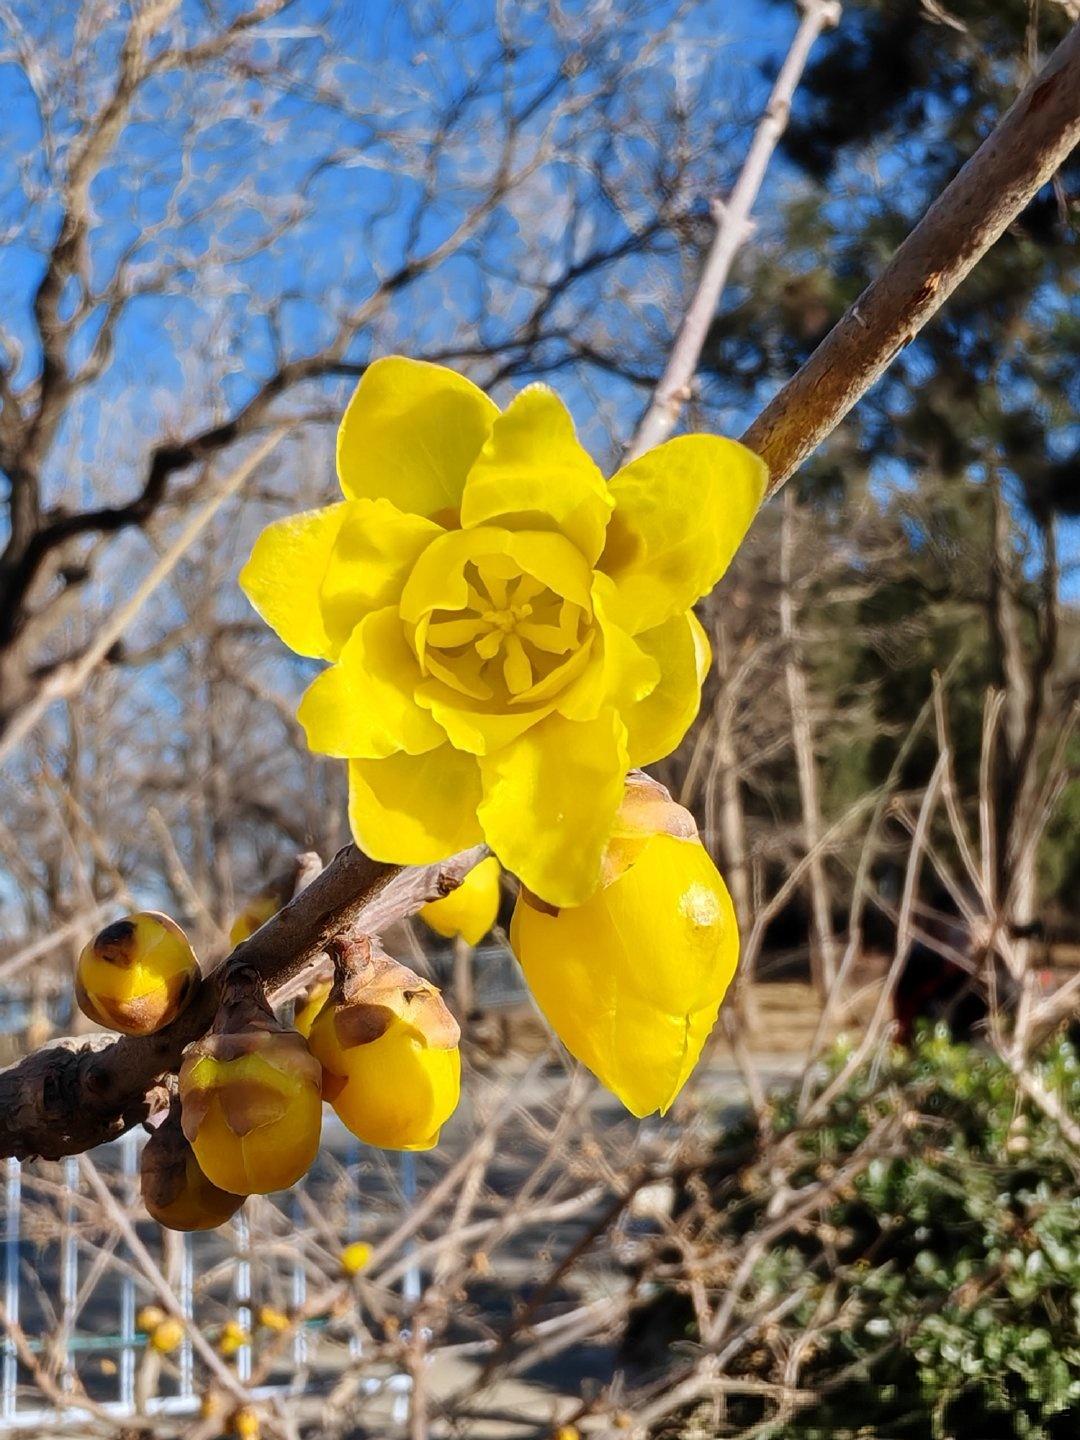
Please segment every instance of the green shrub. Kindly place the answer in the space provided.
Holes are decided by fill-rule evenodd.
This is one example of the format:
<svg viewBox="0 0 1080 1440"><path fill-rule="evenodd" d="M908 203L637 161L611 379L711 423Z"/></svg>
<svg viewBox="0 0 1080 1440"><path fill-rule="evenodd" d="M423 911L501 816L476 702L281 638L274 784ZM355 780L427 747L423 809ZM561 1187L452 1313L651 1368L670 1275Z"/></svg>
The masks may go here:
<svg viewBox="0 0 1080 1440"><path fill-rule="evenodd" d="M796 1189L841 1173L874 1131L888 1151L845 1180L808 1223L788 1231L764 1253L745 1292L744 1318L769 1295L804 1297L775 1324L765 1344L747 1346L727 1369L732 1376L780 1383L792 1344L808 1326L816 1332L811 1357L799 1367L797 1385L818 1398L779 1419L775 1401L737 1397L726 1402L721 1427L704 1431L685 1417L670 1434L753 1434L795 1440L1059 1440L1080 1434L1080 1159L1051 1120L1023 1095L1005 1063L985 1050L925 1034L913 1050L876 1058L834 1102L819 1127L798 1133L792 1098L777 1100L775 1133L790 1136L789 1184ZM764 1224L770 1189L757 1169L736 1177L720 1162L705 1176L713 1203L701 1210L702 1235L722 1251ZM1071 1045L1059 1039L1037 1058L1039 1077L1071 1116L1080 1116L1080 1064ZM652 1322L693 1341L693 1329L670 1294L652 1309ZM729 1153L749 1137L746 1131L726 1133L721 1148Z"/></svg>

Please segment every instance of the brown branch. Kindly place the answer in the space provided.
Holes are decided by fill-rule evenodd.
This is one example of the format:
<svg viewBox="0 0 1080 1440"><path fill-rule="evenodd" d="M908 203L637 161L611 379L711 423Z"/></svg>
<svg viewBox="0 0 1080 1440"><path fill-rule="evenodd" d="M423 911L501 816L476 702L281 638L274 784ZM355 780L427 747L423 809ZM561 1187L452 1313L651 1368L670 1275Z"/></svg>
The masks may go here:
<svg viewBox="0 0 1080 1440"><path fill-rule="evenodd" d="M158 1106L165 1077L178 1068L184 1047L205 1033L213 1021L226 977L242 965L259 974L271 999L281 998L289 984L317 964L330 940L347 932L378 935L395 921L414 913L424 902L450 892L487 852L480 846L433 866L403 868L372 861L351 845L342 850L317 878L206 977L179 1019L152 1036L61 1038L0 1072L0 1156L59 1158L83 1151L116 1136L142 1121Z"/></svg>
<svg viewBox="0 0 1080 1440"><path fill-rule="evenodd" d="M954 291L966 275L1067 158L1080 139L1080 24L1076 25L892 257L882 274L865 290L810 357L743 435L743 441L767 462L771 475L769 493L774 493L829 434Z"/></svg>

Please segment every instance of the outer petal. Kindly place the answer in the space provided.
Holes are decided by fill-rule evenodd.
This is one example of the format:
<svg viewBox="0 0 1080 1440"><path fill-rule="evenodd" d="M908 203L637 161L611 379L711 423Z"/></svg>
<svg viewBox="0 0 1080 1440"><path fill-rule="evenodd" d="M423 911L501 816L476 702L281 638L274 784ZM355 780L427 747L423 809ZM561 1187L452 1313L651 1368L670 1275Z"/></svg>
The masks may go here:
<svg viewBox="0 0 1080 1440"><path fill-rule="evenodd" d="M418 755L443 744L446 736L428 712L417 705L413 692L421 677L416 658L405 639L396 607L388 606L365 617L348 640L337 663L317 677L301 699L297 716L306 733L309 748L318 753L344 758L382 758L400 751Z"/></svg>
<svg viewBox="0 0 1080 1440"><path fill-rule="evenodd" d="M397 601L411 569L428 544L445 532L439 525L418 515L404 513L386 499L353 501L332 547L320 594L324 623L328 634L341 645L364 614Z"/></svg>
<svg viewBox="0 0 1080 1440"><path fill-rule="evenodd" d="M609 486L615 503L600 567L615 579L618 593L617 619L633 634L649 629L688 609L719 580L745 534L763 498L768 476L767 466L752 452L735 441L706 435L690 435L674 439L646 453L613 476Z"/></svg>
<svg viewBox="0 0 1080 1440"><path fill-rule="evenodd" d="M353 759L349 766L351 828L357 843L372 859L401 864L426 864L436 862L483 839L476 811L481 797L480 775L475 758L446 745L419 756L401 754L378 760Z"/></svg>
<svg viewBox="0 0 1080 1440"><path fill-rule="evenodd" d="M326 630L317 599L330 559L331 552L350 507L341 502L325 508L301 513L273 522L263 530L239 576L239 584L255 609L292 651L317 658L331 658L336 649Z"/></svg>
<svg viewBox="0 0 1080 1440"><path fill-rule="evenodd" d="M629 758L631 766L644 766L664 757L676 749L698 712L702 685L711 656L708 638L693 612L689 611L637 636L637 643L644 652L658 662L661 672L659 684L647 697L622 714L628 729Z"/></svg>
<svg viewBox="0 0 1080 1440"><path fill-rule="evenodd" d="M504 748L479 760L484 794L478 811L485 838L505 867L514 871L534 893L555 906L580 905L597 888L604 850L622 797L627 766L624 726L615 711L608 708L592 721L576 723L553 714Z"/></svg>
<svg viewBox="0 0 1080 1440"><path fill-rule="evenodd" d="M394 356L376 360L367 368L348 406L337 437L337 469L343 492L348 498L388 498L401 510L434 518L447 511L456 517L466 476L487 437L499 410L474 384L454 371L425 362Z"/></svg>
<svg viewBox="0 0 1080 1440"><path fill-rule="evenodd" d="M600 471L577 440L572 419L559 398L544 385L532 385L520 393L494 423L490 436L468 476L461 505L461 524L466 527L496 522L509 529L557 529L573 542L592 565L600 555L613 502Z"/></svg>

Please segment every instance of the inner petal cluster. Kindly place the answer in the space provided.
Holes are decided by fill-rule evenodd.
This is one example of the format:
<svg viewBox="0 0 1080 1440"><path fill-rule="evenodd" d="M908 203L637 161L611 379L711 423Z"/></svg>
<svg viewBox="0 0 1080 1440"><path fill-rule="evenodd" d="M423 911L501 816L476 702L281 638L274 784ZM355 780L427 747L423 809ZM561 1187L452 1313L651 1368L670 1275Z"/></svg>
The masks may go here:
<svg viewBox="0 0 1080 1440"><path fill-rule="evenodd" d="M590 616L583 607L565 598L503 554L476 557L465 565L466 603L459 609L434 608L415 629L413 642L421 670L477 702L495 704L528 704L547 697L578 668L577 658L590 644Z"/></svg>

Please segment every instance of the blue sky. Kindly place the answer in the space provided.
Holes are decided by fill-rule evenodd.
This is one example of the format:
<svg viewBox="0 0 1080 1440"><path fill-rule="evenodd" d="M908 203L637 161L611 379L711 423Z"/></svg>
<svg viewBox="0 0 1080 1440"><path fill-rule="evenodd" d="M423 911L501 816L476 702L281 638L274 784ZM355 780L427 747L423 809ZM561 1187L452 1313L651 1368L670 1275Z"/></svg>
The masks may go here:
<svg viewBox="0 0 1080 1440"><path fill-rule="evenodd" d="M132 302L118 331L117 361L98 384L57 451L55 481L85 504L95 496L89 466L81 488L72 478L72 450L116 444L118 476L156 436L180 423L200 347L218 346L216 376L194 403L202 414L239 406L274 362L266 309L275 307L280 342L291 355L313 349L330 334L332 305L357 300L398 260L417 205L418 187L400 168L400 153L365 113L377 104L389 107L402 131L423 121L434 97L475 80L481 93L498 49L490 5L472 0L451 7L297 0L245 53L253 70L282 53L303 83L266 99L272 145L247 111L217 124L193 125L199 137L188 157L180 155L186 121L199 121L200 92L187 98L182 75L153 81L123 140L124 163L107 171L92 193L98 223L93 240L94 277L105 280L120 253L162 222L183 173L183 196L163 246L144 246L147 265L157 253L184 251L197 268L211 240L237 248L257 244L267 220L241 196L231 205L228 192L237 175L268 205L301 195L311 210L283 242L234 265L208 320L198 281L180 272L168 290ZM795 7L752 0L704 0L676 23L657 71L672 94L683 92L731 155L741 154L768 86L761 69L781 57L797 21ZM39 106L17 64L0 65L0 114L7 140L0 150L0 317L23 348L20 384L36 373L37 356L26 313L56 213L46 200L29 214L20 203L20 171L42 180ZM634 423L641 395L602 375L561 371L557 382L572 404L585 437L601 447L606 439L595 418L603 407L609 434ZM398 331L416 351L448 342L455 328L441 295L476 284L471 258L446 266L438 293L423 284L400 307ZM522 42L514 73L518 101L546 83L556 51L550 31L523 5L514 11ZM416 232L421 249L439 242L454 223L469 146L459 138L445 167L447 202L426 208ZM20 0L14 12L43 46L68 47L77 4L64 0L46 7ZM485 242L490 256L513 276L525 243L520 220L510 213L494 218ZM529 306L530 291L512 279L482 297L499 311L488 323L507 336ZM621 285L637 291L646 323L664 324L648 303L649 269L631 260L619 271ZM313 94L323 66L355 101L349 114L329 109ZM469 110L478 146L502 99L493 83ZM767 227L772 197L793 178L778 157L757 210ZM106 29L94 45L107 75L120 35ZM234 98L260 101L266 90L259 81L230 79ZM578 307L611 303L603 283L578 295ZM378 333L358 340L354 358L364 359L382 340ZM1067 556L1080 558L1080 526L1067 527ZM712 422L735 431L750 415L731 411ZM702 173L703 198L732 178ZM579 179L554 166L551 194ZM215 205L214 235L207 234L200 211L210 201ZM196 0L185 0L184 15L195 25L204 12ZM78 348L91 344L100 317L89 317ZM656 0L656 24L676 10L672 0ZM352 157L311 169L313 153ZM641 35L611 36L610 47L639 43ZM133 384L143 392L137 416L130 414ZM1067 579L1070 594L1080 594L1080 572Z"/></svg>

